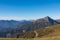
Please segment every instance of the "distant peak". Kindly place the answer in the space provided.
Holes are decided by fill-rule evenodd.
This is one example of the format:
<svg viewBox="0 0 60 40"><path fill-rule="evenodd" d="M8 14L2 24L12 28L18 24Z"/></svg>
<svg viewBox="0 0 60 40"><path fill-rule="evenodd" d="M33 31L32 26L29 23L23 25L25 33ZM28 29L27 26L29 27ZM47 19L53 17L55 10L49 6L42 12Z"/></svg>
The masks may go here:
<svg viewBox="0 0 60 40"><path fill-rule="evenodd" d="M45 19L52 19L48 16L46 16Z"/></svg>
<svg viewBox="0 0 60 40"><path fill-rule="evenodd" d="M44 17L47 18L51 18L48 16Z"/></svg>
<svg viewBox="0 0 60 40"><path fill-rule="evenodd" d="M47 16L43 18L45 19L44 20L50 21L48 20L54 20L48 16Z"/></svg>

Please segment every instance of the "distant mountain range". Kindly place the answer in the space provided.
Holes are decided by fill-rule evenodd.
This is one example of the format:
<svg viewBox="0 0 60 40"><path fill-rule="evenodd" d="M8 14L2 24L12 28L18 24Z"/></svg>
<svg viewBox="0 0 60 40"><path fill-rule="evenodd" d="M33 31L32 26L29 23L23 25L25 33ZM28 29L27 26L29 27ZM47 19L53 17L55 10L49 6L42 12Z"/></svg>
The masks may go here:
<svg viewBox="0 0 60 40"><path fill-rule="evenodd" d="M19 21L11 20L0 20L0 28L9 28L10 27L11 28L19 26L17 25L21 26L26 23L31 21L23 20Z"/></svg>
<svg viewBox="0 0 60 40"><path fill-rule="evenodd" d="M28 32L39 29L44 28L48 26L50 26L60 24L60 21L59 20L55 20L51 18L48 16L40 19L39 19L31 21L32 20L24 20L20 21L10 20L0 20L0 37L13 37L14 35L22 37L23 35L20 36L19 34L24 34L22 33Z"/></svg>
<svg viewBox="0 0 60 40"><path fill-rule="evenodd" d="M0 20L0 28L5 28L12 27L21 26L29 22L38 23L45 22L50 22L52 24L56 24L53 22L60 22L59 18L58 20L54 20L47 16L47 17L35 20L34 21L30 20L23 20L19 21L13 20ZM47 23L45 23L45 24L46 24Z"/></svg>

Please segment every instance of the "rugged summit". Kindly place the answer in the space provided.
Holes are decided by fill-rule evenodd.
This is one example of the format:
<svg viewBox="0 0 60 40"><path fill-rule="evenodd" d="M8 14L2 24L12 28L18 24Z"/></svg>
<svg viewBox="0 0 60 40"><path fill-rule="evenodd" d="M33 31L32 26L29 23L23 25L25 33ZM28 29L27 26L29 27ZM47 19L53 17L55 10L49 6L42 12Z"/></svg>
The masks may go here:
<svg viewBox="0 0 60 40"><path fill-rule="evenodd" d="M25 27L23 28L27 27L27 29L31 29L31 30L40 28L48 26L57 25L55 24L60 24L60 23L47 16L48 17L46 17L39 19L36 20L32 22L28 23L22 27Z"/></svg>

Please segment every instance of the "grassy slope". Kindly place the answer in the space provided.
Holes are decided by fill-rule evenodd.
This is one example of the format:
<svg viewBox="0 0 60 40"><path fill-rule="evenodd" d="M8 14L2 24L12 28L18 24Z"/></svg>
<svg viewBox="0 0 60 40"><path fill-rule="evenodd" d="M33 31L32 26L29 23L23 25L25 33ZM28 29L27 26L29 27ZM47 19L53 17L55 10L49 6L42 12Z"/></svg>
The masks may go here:
<svg viewBox="0 0 60 40"><path fill-rule="evenodd" d="M50 29L54 32L47 34L49 35L43 36L46 37L53 37L60 36L60 25L57 25L53 26L47 28Z"/></svg>

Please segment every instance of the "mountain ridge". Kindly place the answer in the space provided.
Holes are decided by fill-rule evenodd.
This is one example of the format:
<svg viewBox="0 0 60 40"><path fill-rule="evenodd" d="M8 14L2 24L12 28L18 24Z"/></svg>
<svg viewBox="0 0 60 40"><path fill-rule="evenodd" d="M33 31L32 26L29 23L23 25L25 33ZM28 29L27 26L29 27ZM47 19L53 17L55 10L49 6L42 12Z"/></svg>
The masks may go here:
<svg viewBox="0 0 60 40"><path fill-rule="evenodd" d="M10 23L10 27L6 28L0 28L0 32L1 34L0 37L7 37L7 36L9 33L11 37L13 34L17 35L15 34L19 35L17 34L22 33L23 35L23 33L35 30L43 28L50 26L51 26L55 25L60 24L60 22L57 21L53 19L48 16L40 19L39 19L31 21L25 21L27 20L19 21L13 21L15 20L7 21L7 23L7 24L4 24L6 21L7 20L3 21L5 20L2 21L3 23L2 22L3 26L4 26L8 24ZM18 25L16 26L12 26L12 27L11 29L11 24L17 25L16 24L16 22L18 22ZM0 20L0 24L1 26L1 22ZM20 22L21 22L21 23L20 24ZM4 30L3 31L3 29L4 29ZM2 31L3 32L1 32L1 31ZM36 33L36 32L35 31L35 33ZM34 34L33 33L33 35L34 35Z"/></svg>

